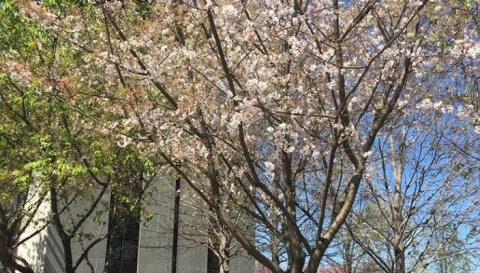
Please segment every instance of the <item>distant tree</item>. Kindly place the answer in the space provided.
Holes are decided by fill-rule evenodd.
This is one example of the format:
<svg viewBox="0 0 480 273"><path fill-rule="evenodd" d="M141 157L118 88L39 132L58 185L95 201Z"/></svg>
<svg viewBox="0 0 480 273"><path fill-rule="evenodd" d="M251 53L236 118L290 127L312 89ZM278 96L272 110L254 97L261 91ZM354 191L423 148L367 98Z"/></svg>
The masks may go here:
<svg viewBox="0 0 480 273"><path fill-rule="evenodd" d="M422 113L423 116L397 117L395 127L387 129L378 139L378 143L375 147L377 158L371 158L379 163L372 170L362 191L363 206L356 206L351 218L347 223L347 227L353 238L377 265L379 269L389 273L421 272L437 260L444 259L448 256L453 257L471 255L477 251L471 244L472 238L461 243L458 239L458 230L467 229L471 220L476 218L475 213L477 206L475 200L480 188L477 175L471 172L476 167L476 163L465 156L463 150L451 144L451 137L455 135L460 139L464 139L459 131L464 125L454 120L455 124L446 122L448 118L439 113L429 116ZM436 122L437 119L444 119L443 123ZM457 146L462 141L456 141ZM442 236L437 235L442 230Z"/></svg>

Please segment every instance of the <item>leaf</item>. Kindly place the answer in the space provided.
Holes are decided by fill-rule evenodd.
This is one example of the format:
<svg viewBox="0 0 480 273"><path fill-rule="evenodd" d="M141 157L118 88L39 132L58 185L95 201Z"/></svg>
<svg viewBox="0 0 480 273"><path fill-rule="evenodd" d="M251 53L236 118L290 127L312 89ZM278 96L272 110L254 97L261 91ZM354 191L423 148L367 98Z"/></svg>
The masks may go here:
<svg viewBox="0 0 480 273"><path fill-rule="evenodd" d="M464 4L466 8L466 9L470 11L472 8L472 4L470 0L465 0Z"/></svg>

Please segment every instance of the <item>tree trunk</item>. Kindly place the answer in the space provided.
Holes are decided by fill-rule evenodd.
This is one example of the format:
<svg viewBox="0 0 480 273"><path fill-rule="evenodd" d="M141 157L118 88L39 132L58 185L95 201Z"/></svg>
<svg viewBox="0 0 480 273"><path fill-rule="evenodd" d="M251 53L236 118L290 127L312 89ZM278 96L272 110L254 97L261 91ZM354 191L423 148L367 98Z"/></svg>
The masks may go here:
<svg viewBox="0 0 480 273"><path fill-rule="evenodd" d="M53 187L50 188L51 207L53 214L53 223L60 237L64 253L63 257L65 269L65 273L74 273L73 263L73 259L71 245L71 236L68 235L63 228L63 227L59 211L58 212L58 207L57 190Z"/></svg>
<svg viewBox="0 0 480 273"><path fill-rule="evenodd" d="M34 271L26 261L23 261L23 265L19 263L18 262L18 258L13 252L13 250L5 248L4 246L0 246L0 261L4 267L6 272L9 273L13 273L17 271L23 273L34 273Z"/></svg>
<svg viewBox="0 0 480 273"><path fill-rule="evenodd" d="M64 251L64 257L65 269L65 273L73 273L75 272L73 266L73 259L71 246L71 242L70 238L66 238L68 239L62 239L62 244Z"/></svg>
<svg viewBox="0 0 480 273"><path fill-rule="evenodd" d="M392 213L393 226L394 230L394 251L395 259L394 263L395 273L405 273L405 249L403 239L403 226L402 203L403 205L402 186L403 174L404 162L402 158L403 149L400 148L403 147L403 143L400 144L399 151L400 156L398 159L394 153L394 151L398 149L395 146L395 142L392 135L390 135L390 142L392 153L392 159L393 167L394 191Z"/></svg>
<svg viewBox="0 0 480 273"><path fill-rule="evenodd" d="M230 263L229 259L220 259L219 272L220 273L230 273L230 269L229 264Z"/></svg>
<svg viewBox="0 0 480 273"><path fill-rule="evenodd" d="M346 243L344 248L345 256L345 262L344 267L345 273L353 273L353 250L352 241Z"/></svg>
<svg viewBox="0 0 480 273"><path fill-rule="evenodd" d="M214 231L218 245L219 261L219 273L229 273L230 271L230 266L229 268L230 260L230 244L231 238L230 238L225 234L229 234L228 233L223 226L221 226L221 230L217 231Z"/></svg>
<svg viewBox="0 0 480 273"><path fill-rule="evenodd" d="M395 248L394 252L395 254L395 273L406 273L405 262L405 252L402 245L402 247L399 247Z"/></svg>

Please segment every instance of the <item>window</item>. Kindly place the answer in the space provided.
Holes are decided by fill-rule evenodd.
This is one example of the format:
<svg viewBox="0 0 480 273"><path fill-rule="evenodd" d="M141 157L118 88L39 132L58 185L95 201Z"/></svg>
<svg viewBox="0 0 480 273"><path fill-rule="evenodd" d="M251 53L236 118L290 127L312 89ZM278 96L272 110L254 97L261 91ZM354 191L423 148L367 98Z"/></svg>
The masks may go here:
<svg viewBox="0 0 480 273"><path fill-rule="evenodd" d="M139 223L140 213L129 211L124 204L116 204L112 196L111 210L109 217L109 237L107 243L106 272L109 273L137 273L137 262L139 239L139 233L140 227Z"/></svg>
<svg viewBox="0 0 480 273"><path fill-rule="evenodd" d="M207 262L207 273L219 273L219 259L215 253L209 248L208 247Z"/></svg>

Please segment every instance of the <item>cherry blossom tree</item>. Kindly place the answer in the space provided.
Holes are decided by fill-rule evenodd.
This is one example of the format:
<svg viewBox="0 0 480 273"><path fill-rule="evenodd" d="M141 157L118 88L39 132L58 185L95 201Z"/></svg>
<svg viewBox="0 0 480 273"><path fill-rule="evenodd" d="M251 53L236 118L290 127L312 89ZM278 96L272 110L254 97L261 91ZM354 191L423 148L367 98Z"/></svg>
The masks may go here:
<svg viewBox="0 0 480 273"><path fill-rule="evenodd" d="M232 234L245 251L272 272L307 273L317 272L321 261L351 211L361 184L369 174L379 132L396 122L394 117L418 104L426 115L438 110L448 112L455 118L469 120L472 133L478 133L478 113L468 100L462 105L447 100L455 95L464 95L467 81L459 78L462 58L477 59L480 53L472 4L446 0L430 1L340 1L336 0L252 1L158 1L142 6L133 1L103 1L71 3L67 1L15 2L22 16L40 25L63 44L75 49L78 65L67 74L44 83L55 87L52 92L77 111L85 113L87 107L99 110L98 115L90 115L89 129L116 141L121 148L132 148L159 168L157 172L175 170L215 214L216 219ZM283 262L269 254L270 241L258 240L229 217L231 210L242 211L260 233L274 239ZM453 79L458 83L455 90L445 88ZM476 75L475 68L471 66L468 73Z"/></svg>

